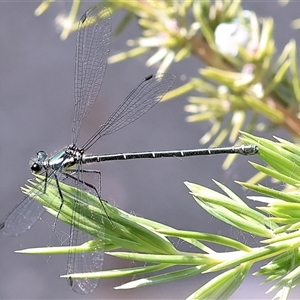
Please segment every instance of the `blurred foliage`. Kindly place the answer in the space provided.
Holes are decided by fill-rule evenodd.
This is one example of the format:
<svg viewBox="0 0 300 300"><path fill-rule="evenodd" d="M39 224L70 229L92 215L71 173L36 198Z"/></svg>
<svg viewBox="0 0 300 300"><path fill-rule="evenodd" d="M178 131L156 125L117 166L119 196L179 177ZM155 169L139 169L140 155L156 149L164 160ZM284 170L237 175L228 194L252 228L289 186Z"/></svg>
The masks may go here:
<svg viewBox="0 0 300 300"><path fill-rule="evenodd" d="M300 97L296 42L292 39L284 48L283 53L276 54L275 44L273 35L274 23L272 18L261 18L254 13L243 9L240 1L162 1L111 1L103 2L110 10L112 14L120 10L125 11L125 15L115 31L115 35L122 33L130 22L137 22L141 30L141 36L128 41L129 50L110 57L111 63L145 54L150 55L145 65L149 66L158 65L158 72L165 72L173 63L177 63L193 56L200 61L206 65L199 70L199 76L195 78L189 78L186 83L166 95L165 100L171 99L193 92L194 96L189 97L190 104L184 109L189 113L186 121L193 122L211 121L211 128L199 142L204 143L210 142L212 146L218 146L228 139L232 143L236 143L239 129L249 132L256 130L264 131L278 127L284 127L293 137L300 137L299 105ZM81 1L72 1L72 5L68 18L59 17L55 21L63 28L61 38L65 39L71 31L76 30ZM41 15L55 0L46 0L36 10L36 15Z"/></svg>
<svg viewBox="0 0 300 300"><path fill-rule="evenodd" d="M300 20L299 18L294 20L293 20L291 24L294 29L299 29L300 27ZM291 1L287 0L279 0L280 5L284 6L286 5Z"/></svg>

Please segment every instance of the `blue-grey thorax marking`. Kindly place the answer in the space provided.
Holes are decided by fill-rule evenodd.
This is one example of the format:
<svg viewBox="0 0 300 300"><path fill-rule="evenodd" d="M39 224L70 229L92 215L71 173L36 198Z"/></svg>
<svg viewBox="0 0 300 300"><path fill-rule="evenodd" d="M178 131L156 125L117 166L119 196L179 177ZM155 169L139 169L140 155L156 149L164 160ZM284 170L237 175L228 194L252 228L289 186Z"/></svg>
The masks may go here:
<svg viewBox="0 0 300 300"><path fill-rule="evenodd" d="M53 170L58 170L65 171L73 167L79 163L81 161L82 157L82 150L72 145L62 150L55 155L49 159L47 163L49 168ZM46 167L45 164L44 167Z"/></svg>
<svg viewBox="0 0 300 300"><path fill-rule="evenodd" d="M69 153L65 150L67 149L64 149L62 150L52 157L47 161L45 161L44 167L47 168L47 167L53 170L61 170L66 169L70 166L74 164L74 158L71 153Z"/></svg>

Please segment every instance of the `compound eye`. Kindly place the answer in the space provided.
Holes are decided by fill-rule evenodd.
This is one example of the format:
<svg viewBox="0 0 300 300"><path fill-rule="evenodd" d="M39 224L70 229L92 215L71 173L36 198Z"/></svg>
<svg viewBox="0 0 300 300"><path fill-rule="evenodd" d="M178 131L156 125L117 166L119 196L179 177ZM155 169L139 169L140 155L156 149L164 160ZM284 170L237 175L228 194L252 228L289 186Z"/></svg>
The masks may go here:
<svg viewBox="0 0 300 300"><path fill-rule="evenodd" d="M31 171L36 174L40 173L42 169L42 166L41 165L37 163L33 163L31 166Z"/></svg>

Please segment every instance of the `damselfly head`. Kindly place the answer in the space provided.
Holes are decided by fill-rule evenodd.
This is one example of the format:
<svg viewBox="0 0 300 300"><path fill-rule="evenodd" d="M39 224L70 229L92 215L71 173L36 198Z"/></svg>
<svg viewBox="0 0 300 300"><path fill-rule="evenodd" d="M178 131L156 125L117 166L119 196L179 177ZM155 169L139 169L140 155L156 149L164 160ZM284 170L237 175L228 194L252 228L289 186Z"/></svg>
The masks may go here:
<svg viewBox="0 0 300 300"><path fill-rule="evenodd" d="M47 156L46 152L44 151L39 151L37 154L36 158L32 159L32 163L30 167L32 173L36 174L40 174L43 168L43 162L46 160Z"/></svg>

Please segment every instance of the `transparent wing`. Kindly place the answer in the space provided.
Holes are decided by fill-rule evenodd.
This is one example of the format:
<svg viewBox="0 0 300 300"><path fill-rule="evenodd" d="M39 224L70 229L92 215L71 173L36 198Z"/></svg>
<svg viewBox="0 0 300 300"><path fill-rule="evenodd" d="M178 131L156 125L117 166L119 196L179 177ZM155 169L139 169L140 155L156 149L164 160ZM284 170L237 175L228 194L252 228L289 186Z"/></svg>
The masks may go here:
<svg viewBox="0 0 300 300"><path fill-rule="evenodd" d="M77 144L80 126L83 118L89 110L91 106L95 101L100 91L106 68L110 42L111 28L110 13L105 7L97 6L88 10L80 19L77 38L77 44L75 62L75 71L74 94L75 99L74 114L72 132L73 144Z"/></svg>
<svg viewBox="0 0 300 300"><path fill-rule="evenodd" d="M23 233L31 228L37 220L38 220L45 210L42 205L37 202L28 196L26 196L12 211L6 218L3 223L0 223L0 230L6 235L13 236L17 236Z"/></svg>
<svg viewBox="0 0 300 300"><path fill-rule="evenodd" d="M78 273L87 273L101 271L102 269L104 257L103 252L99 251L95 251L88 253L76 253L70 252L68 256L67 270L67 274ZM73 291L80 294L88 294L92 292L98 285L99 279L89 279L91 278L76 279L69 277L68 281L71 286ZM92 237L80 231L72 226L71 229L71 233L72 241L70 242L70 246L80 245L93 239Z"/></svg>
<svg viewBox="0 0 300 300"><path fill-rule="evenodd" d="M96 250L88 253L76 253L71 250L68 255L67 274L78 273L84 273L97 272L102 270L103 262L104 258L103 249ZM82 215L81 209L84 205L81 195L81 191L87 189L86 184L83 184L84 180L83 176L82 165L79 165L75 175L79 178L75 183L77 190L74 200L72 222L70 230L70 246L76 246L81 245L95 238L84 232L77 229L76 224L78 220ZM81 294L88 294L92 292L97 286L99 279L90 279L86 278L82 279L74 279L69 276L68 281L74 291ZM99 229L98 237L104 236L105 232L103 227ZM94 219L93 213L87 209L84 214L90 213L89 219ZM91 189L87 191L92 192Z"/></svg>
<svg viewBox="0 0 300 300"><path fill-rule="evenodd" d="M84 144L83 149L86 150L90 148L100 137L110 134L124 127L138 119L156 104L157 104L168 90L172 87L174 80L175 76L168 74L157 74L146 77L130 94L129 94L123 102L110 117L105 124L101 126L97 132Z"/></svg>
<svg viewBox="0 0 300 300"><path fill-rule="evenodd" d="M33 193L23 198L23 199L11 212L5 219L3 223L0 223L0 230L6 235L13 236L17 236L23 233L31 228L34 224L41 216L44 213L45 209L42 204L33 199L35 195L43 194L47 185L45 187L45 182L38 186ZM59 173L57 176L62 183L65 179L65 175ZM48 179L53 177L54 172L51 172L48 177ZM45 173L42 174L45 175Z"/></svg>

